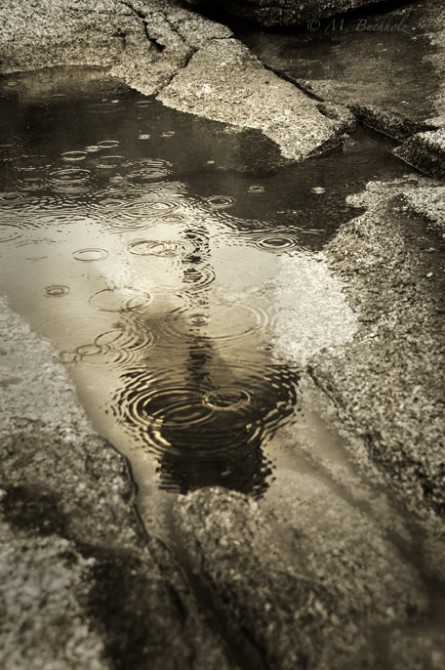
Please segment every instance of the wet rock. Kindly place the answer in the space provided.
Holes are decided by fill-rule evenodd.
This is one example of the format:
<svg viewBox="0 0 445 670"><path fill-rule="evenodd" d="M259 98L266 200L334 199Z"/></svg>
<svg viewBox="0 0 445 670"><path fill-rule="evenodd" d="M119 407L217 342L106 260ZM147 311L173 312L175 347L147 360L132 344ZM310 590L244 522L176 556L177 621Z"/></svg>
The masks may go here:
<svg viewBox="0 0 445 670"><path fill-rule="evenodd" d="M373 627L414 618L426 608L427 602L418 575L384 537L375 524L336 495L324 484L308 476L288 473L279 478L279 493L257 503L240 494L219 489L203 489L179 500L175 509L175 528L193 572L201 578L231 630L239 630L255 644L270 668L341 668L378 667L378 659L370 644Z"/></svg>
<svg viewBox="0 0 445 670"><path fill-rule="evenodd" d="M445 179L445 129L441 129L433 132L418 133L403 143L401 147L397 148L394 153L408 163L416 167L422 171L435 177L441 179Z"/></svg>
<svg viewBox="0 0 445 670"><path fill-rule="evenodd" d="M76 399L72 385L49 344L37 337L19 317L10 310L2 297L0 301L0 387L1 496L0 589L1 616L7 623L0 634L1 666L7 668L76 668L80 667L151 668L166 670L177 668L231 668L221 642L210 630L170 551L155 537L145 535L134 509L133 487L125 462L108 443L94 433Z"/></svg>
<svg viewBox="0 0 445 670"><path fill-rule="evenodd" d="M443 401L445 345L443 331L443 245L434 231L428 232L422 219L408 215L404 204L410 191L415 199L419 181L416 177L391 184L371 183L363 196L355 199L355 203L369 207L366 214L342 226L337 235L325 248L332 268L345 282L347 295L359 319L360 325L350 346L343 351L327 351L314 358L310 366L312 377L335 404L341 424L363 440L371 457L380 468L391 488L439 542L427 561L432 572L443 576L443 567L439 558L443 541L443 515L445 508L443 492Z"/></svg>
<svg viewBox="0 0 445 670"><path fill-rule="evenodd" d="M234 15L254 21L262 26L268 27L275 26L292 26L310 20L316 21L318 19L379 2L380 0L304 0L303 2L295 0L276 0L272 3L268 0L219 0L213 2ZM193 5L206 4L198 0L186 0Z"/></svg>
<svg viewBox="0 0 445 670"><path fill-rule="evenodd" d="M427 184L421 185L415 189L408 189L403 195L404 201L408 209L415 214L423 216L428 226L438 232L441 237L445 238L445 187L438 185L431 185Z"/></svg>
<svg viewBox="0 0 445 670"><path fill-rule="evenodd" d="M26 668L72 668L87 667L96 670L111 667L106 657L103 640L92 619L85 610L85 602L88 598L90 585L87 576L92 560L83 557L69 541L53 535L40 537L12 528L7 523L1 523L0 562L0 608L2 620L2 629L0 651L0 662L3 668L13 669Z"/></svg>
<svg viewBox="0 0 445 670"><path fill-rule="evenodd" d="M261 129L263 133L279 145L284 156L294 159L302 159L333 143L339 124L322 115L312 101L290 84L265 69L246 47L235 39L212 42L197 52L188 64L158 96L161 102L180 110L190 112L243 127Z"/></svg>
<svg viewBox="0 0 445 670"><path fill-rule="evenodd" d="M26 8L17 0L10 0L0 10L0 17L5 14L0 34L1 73L68 65L88 65L102 67L145 95L156 95L166 105L245 128L258 129L277 143L285 157L299 160L339 142L345 123L323 115L303 93L264 68L239 41L233 39L231 29L184 8L174 0L133 1L126 3L115 0L103 0L99 5L91 0L77 0L68 7L60 0L49 3L41 0Z"/></svg>
<svg viewBox="0 0 445 670"><path fill-rule="evenodd" d="M407 628L400 630L396 630L390 637L389 652L389 656L395 670L423 670L427 668L431 670L441 670L445 664L445 636L440 628L429 631L421 631L414 629Z"/></svg>
<svg viewBox="0 0 445 670"><path fill-rule="evenodd" d="M319 101L348 107L358 120L398 140L405 140L416 134L444 127L445 98L444 93L445 14L441 0L423 1L381 11L376 7L372 13L365 9L359 14L309 22L306 30L293 33L247 32L243 38L261 61L290 80ZM438 175L434 159L428 161L427 156L436 155L438 141L431 138L437 146L427 148L421 134L420 139L403 147L398 155L434 176Z"/></svg>

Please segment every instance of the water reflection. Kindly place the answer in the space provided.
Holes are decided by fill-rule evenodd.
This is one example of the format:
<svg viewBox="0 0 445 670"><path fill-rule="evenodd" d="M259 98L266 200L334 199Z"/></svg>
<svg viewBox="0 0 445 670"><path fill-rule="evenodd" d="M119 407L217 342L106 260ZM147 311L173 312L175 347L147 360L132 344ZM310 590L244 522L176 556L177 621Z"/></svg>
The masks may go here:
<svg viewBox="0 0 445 670"><path fill-rule="evenodd" d="M344 202L349 189L391 169L380 145L359 139L344 164L341 183L329 157L297 166L285 166L274 146L254 131L244 133L169 110L113 83L86 79L58 90L51 78L52 96L46 98L32 76L28 87L26 78L0 91L7 115L0 115L0 133L11 141L0 149L3 170L0 177L0 287L42 333L54 339L61 352L61 360L75 370L84 370L89 387L106 378L109 392L98 402L103 430L116 421L134 449L148 450L156 458L160 487L181 492L213 483L260 495L267 488L272 471L268 445L280 427L295 418L299 365L280 354L292 348L286 341L286 323L297 341L307 337L309 351L326 344L325 329L319 325L334 310L343 323L342 301L332 302L332 287L324 276L325 294L308 276L320 277L313 251L320 248L340 223L356 212ZM295 304L305 305L298 321ZM22 247L33 245L33 256Z"/></svg>

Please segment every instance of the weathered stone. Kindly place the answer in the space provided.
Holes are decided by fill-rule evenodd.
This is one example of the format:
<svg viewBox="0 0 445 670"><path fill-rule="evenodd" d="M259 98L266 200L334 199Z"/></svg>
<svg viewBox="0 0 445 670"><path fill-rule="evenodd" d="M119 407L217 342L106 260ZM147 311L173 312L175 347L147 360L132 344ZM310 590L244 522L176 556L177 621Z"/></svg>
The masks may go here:
<svg viewBox="0 0 445 670"><path fill-rule="evenodd" d="M77 0L68 6L61 0L40 0L25 8L19 0L9 0L0 10L0 16L5 15L0 32L1 73L65 65L86 65L102 67L145 95L155 95L167 105L244 128L258 129L278 144L283 156L293 159L301 159L324 150L340 140L345 128L344 121L323 115L306 95L267 70L241 43L233 38L230 29L182 7L176 0L135 0L127 3L116 0L103 0L99 5L91 0Z"/></svg>
<svg viewBox="0 0 445 670"><path fill-rule="evenodd" d="M445 635L440 627L427 631L408 629L397 630L390 636L389 647L389 658L394 670L423 670L427 668L430 670L441 670L445 665Z"/></svg>
<svg viewBox="0 0 445 670"><path fill-rule="evenodd" d="M327 352L315 357L311 364L311 372L318 385L327 392L336 405L342 425L351 427L365 442L373 459L380 465L390 485L401 497L407 507L425 520L439 538L443 533L444 494L443 427L444 350L443 319L443 244L434 232L428 233L421 219L408 216L400 200L401 193L416 193L418 178L389 184L373 183L356 203L369 208L366 214L342 226L337 235L325 248L332 267L345 282L347 295L361 323L351 345L343 351ZM433 572L443 573L439 555L428 561Z"/></svg>
<svg viewBox="0 0 445 670"><path fill-rule="evenodd" d="M435 177L441 179L445 179L445 129L441 129L433 132L427 132L419 133L411 137L395 150L395 154L410 164L416 167L422 171Z"/></svg>
<svg viewBox="0 0 445 670"><path fill-rule="evenodd" d="M235 40L213 41L196 53L188 64L158 96L161 102L180 110L190 112L243 127L260 129L279 145L284 156L294 159L302 159L314 153L321 147L329 146L333 140L333 129L339 125L321 114L314 103L291 84L284 81L264 68L245 46Z"/></svg>
<svg viewBox="0 0 445 670"><path fill-rule="evenodd" d="M441 237L445 238L445 187L438 184L431 185L427 183L424 185L420 185L415 189L408 189L403 195L404 201L409 211L424 218L428 226L438 232Z"/></svg>
<svg viewBox="0 0 445 670"><path fill-rule="evenodd" d="M175 510L175 525L178 538L185 550L192 570L210 591L229 628L242 631L258 648L270 668L343 668L374 667L375 659L370 643L371 628L415 618L426 609L427 603L418 575L385 538L376 524L339 497L323 483L307 475L283 474L278 476L277 493L257 503L240 494L219 489L204 489L178 500Z"/></svg>
<svg viewBox="0 0 445 670"><path fill-rule="evenodd" d="M307 23L307 32L281 34L252 32L245 37L246 43L257 54L261 61L321 102L347 106L358 120L398 140L408 140L397 153L400 158L435 177L443 177L443 150L439 134L428 132L443 128L445 124L444 66L445 40L445 12L441 0L422 0L414 4L371 13L364 11L357 15L315 21ZM289 54L298 53L298 58L289 58Z"/></svg>
<svg viewBox="0 0 445 670"><path fill-rule="evenodd" d="M229 0L217 0L211 3L221 7L239 17L252 20L265 27L295 25L310 20L315 20L380 2L380 0L272 0ZM191 5L204 4L199 0L187 0Z"/></svg>
<svg viewBox="0 0 445 670"><path fill-rule="evenodd" d="M0 615L5 624L0 635L0 664L9 670L28 668L130 667L169 670L176 668L232 668L220 642L208 627L172 555L154 536L146 537L134 510L133 486L124 461L107 442L94 433L76 399L72 385L49 344L36 336L0 298L0 405L2 420L0 424L0 486L2 490L0 505L1 540L0 545Z"/></svg>

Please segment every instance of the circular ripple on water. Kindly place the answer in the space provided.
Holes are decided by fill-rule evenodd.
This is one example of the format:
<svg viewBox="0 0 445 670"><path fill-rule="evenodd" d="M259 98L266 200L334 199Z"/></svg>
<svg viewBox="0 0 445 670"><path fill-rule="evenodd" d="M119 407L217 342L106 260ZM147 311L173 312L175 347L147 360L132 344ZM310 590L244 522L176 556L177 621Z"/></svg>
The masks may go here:
<svg viewBox="0 0 445 670"><path fill-rule="evenodd" d="M60 168L50 173L49 180L50 184L58 191L63 193L68 192L78 193L84 191L89 185L92 176L89 170L81 168Z"/></svg>
<svg viewBox="0 0 445 670"><path fill-rule="evenodd" d="M45 179L38 175L33 175L33 173L24 173L21 178L17 180L17 185L22 191L29 192L41 190L45 185Z"/></svg>
<svg viewBox="0 0 445 670"><path fill-rule="evenodd" d="M152 332L148 328L130 329L122 327L116 327L99 335L95 340L95 345L99 347L101 351L107 355L111 363L117 365L127 365L132 363L139 356L141 352L147 353L155 344L155 338Z"/></svg>
<svg viewBox="0 0 445 670"><path fill-rule="evenodd" d="M104 289L94 294L90 297L89 302L93 307L101 311L110 312L125 312L140 309L150 304L152 297L149 293L138 289L127 288L121 289Z"/></svg>
<svg viewBox="0 0 445 670"><path fill-rule="evenodd" d="M152 101L148 100L138 100L135 104L136 107L139 108L147 108L153 105Z"/></svg>
<svg viewBox="0 0 445 670"><path fill-rule="evenodd" d="M24 232L24 227L14 223L0 223L0 243L13 241L20 238Z"/></svg>
<svg viewBox="0 0 445 670"><path fill-rule="evenodd" d="M270 436L292 412L296 402L297 375L284 366L226 366L210 365L208 370L202 371L196 370L196 382L192 378L188 367L183 370L176 368L151 371L139 368L130 371L122 376L123 386L114 399L114 413L158 455L175 454L185 459L194 458L210 459L217 454L235 452L242 465L243 449L251 445L259 448L264 438Z"/></svg>
<svg viewBox="0 0 445 670"><path fill-rule="evenodd" d="M104 260L109 256L109 252L107 250L98 248L88 248L84 249L80 249L73 252L73 257L77 260L85 262L90 262Z"/></svg>
<svg viewBox="0 0 445 670"><path fill-rule="evenodd" d="M298 240L287 235L281 234L273 234L273 235L262 237L255 240L254 243L258 248L266 251L279 253L283 251L289 251L300 247Z"/></svg>
<svg viewBox="0 0 445 670"><path fill-rule="evenodd" d="M144 159L131 167L137 168L127 174L127 179L136 185L142 185L148 182L155 182L164 180L172 174L172 165L170 162L160 159Z"/></svg>
<svg viewBox="0 0 445 670"><path fill-rule="evenodd" d="M51 163L48 158L44 155L23 155L13 160L13 165L15 169L21 172L33 172L45 169L50 167Z"/></svg>
<svg viewBox="0 0 445 670"><path fill-rule="evenodd" d="M254 193L258 194L259 193L263 193L265 190L264 186L258 185L251 185L248 190L250 193Z"/></svg>
<svg viewBox="0 0 445 670"><path fill-rule="evenodd" d="M251 401L251 396L246 390L230 386L226 387L222 387L205 393L203 397L203 404L214 410L228 412L237 410L248 405Z"/></svg>
<svg viewBox="0 0 445 670"><path fill-rule="evenodd" d="M165 329L168 334L175 337L195 339L197 337L208 339L222 343L247 338L257 331L261 331L270 326L272 319L271 314L257 305L250 305L235 303L227 303L223 301L212 300L210 308L178 308L170 313L165 322Z"/></svg>
<svg viewBox="0 0 445 670"><path fill-rule="evenodd" d="M190 240L167 240L163 241L149 240L137 240L129 244L128 248L129 252L135 255L139 255L146 256L153 255L161 257L166 257L189 256L195 252L195 246Z"/></svg>
<svg viewBox="0 0 445 670"><path fill-rule="evenodd" d="M128 203L113 209L109 208L103 209L106 216L104 223L108 226L117 230L134 230L140 228L146 228L149 223L152 223L157 213L151 207L151 203L142 201L138 202Z"/></svg>
<svg viewBox="0 0 445 670"><path fill-rule="evenodd" d="M214 269L209 265L206 264L198 266L191 265L185 268L183 273L184 281L186 285L186 289L188 292L192 292L204 290L210 287L215 280L216 276Z"/></svg>
<svg viewBox="0 0 445 670"><path fill-rule="evenodd" d="M98 145L87 145L85 148L85 152L88 154L94 154L99 152L100 150L101 152L101 147Z"/></svg>
<svg viewBox="0 0 445 670"><path fill-rule="evenodd" d="M105 101L100 103L92 104L87 107L87 111L93 114L102 115L112 115L118 111L118 106L114 104L110 101Z"/></svg>
<svg viewBox="0 0 445 670"><path fill-rule="evenodd" d="M63 285L50 285L44 288L45 296L53 298L58 298L66 296L70 291L70 287Z"/></svg>
<svg viewBox="0 0 445 670"><path fill-rule="evenodd" d="M24 196L23 192L17 191L13 192L4 192L0 193L0 208L14 208L23 204L27 202L26 196Z"/></svg>
<svg viewBox="0 0 445 670"><path fill-rule="evenodd" d="M122 164L125 159L125 157L121 155L107 155L102 157L96 161L95 166L98 169L109 170L118 168Z"/></svg>
<svg viewBox="0 0 445 670"><path fill-rule="evenodd" d="M61 154L62 160L69 163L75 163L80 162L86 159L87 155L87 151L69 151Z"/></svg>
<svg viewBox="0 0 445 670"><path fill-rule="evenodd" d="M100 149L105 150L113 149L116 148L119 144L119 140L111 139L107 139L109 140L103 140L98 142L97 145Z"/></svg>
<svg viewBox="0 0 445 670"><path fill-rule="evenodd" d="M347 166L362 165L371 163L375 161L375 157L371 155L364 153L352 152L350 153L346 152L339 155L335 158L335 162L337 162Z"/></svg>
<svg viewBox="0 0 445 670"><path fill-rule="evenodd" d="M235 199L229 196L219 195L215 195L207 198L206 201L210 208L214 210L226 209L232 207L235 203Z"/></svg>

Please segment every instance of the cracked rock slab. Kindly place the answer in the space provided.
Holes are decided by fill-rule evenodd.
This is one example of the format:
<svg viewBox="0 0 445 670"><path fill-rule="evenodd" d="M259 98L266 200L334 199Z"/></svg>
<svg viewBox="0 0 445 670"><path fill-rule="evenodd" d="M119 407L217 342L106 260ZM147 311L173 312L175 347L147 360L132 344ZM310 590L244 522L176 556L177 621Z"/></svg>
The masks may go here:
<svg viewBox="0 0 445 670"><path fill-rule="evenodd" d="M318 110L316 104L295 87L264 68L255 56L237 40L225 39L212 41L194 54L185 69L179 71L172 81L157 97L161 102L178 110L195 114L241 127L259 129L269 138L277 143L286 159L301 160L335 142L338 123L322 115Z"/></svg>
<svg viewBox="0 0 445 670"><path fill-rule="evenodd" d="M445 187L439 184L430 185L427 181L424 185L419 185L419 188L413 189L408 189L403 195L408 210L424 218L428 226L436 231L441 237L445 239Z"/></svg>
<svg viewBox="0 0 445 670"><path fill-rule="evenodd" d="M335 403L341 424L363 440L373 460L379 465L390 487L409 510L428 527L439 542L427 561L431 572L443 576L443 519L445 504L443 483L445 474L443 425L444 407L443 397L445 344L443 327L444 289L443 240L433 231L428 231L422 218L410 215L406 202L417 200L418 178L412 177L389 184L369 183L365 193L353 199L356 205L367 207L366 213L342 226L336 236L325 249L331 269L345 281L346 294L358 318L359 327L349 347L343 351L324 351L311 361L310 370L316 382ZM426 180L420 180L420 187L425 186Z"/></svg>
<svg viewBox="0 0 445 670"><path fill-rule="evenodd" d="M0 666L8 670L76 670L80 668L137 668L141 670L209 669L216 670L232 668L222 642L211 630L172 553L153 535L145 535L134 510L134 491L124 459L94 432L76 398L72 384L48 342L38 337L0 297L0 620Z"/></svg>
<svg viewBox="0 0 445 670"><path fill-rule="evenodd" d="M433 132L428 132L418 133L409 138L399 147L393 152L399 157L420 170L436 178L441 179L445 179L445 129L440 129Z"/></svg>
<svg viewBox="0 0 445 670"><path fill-rule="evenodd" d="M344 130L344 121L329 118L318 110L315 103L294 86L268 71L244 45L232 37L228 28L182 7L180 3L173 0L133 1L103 0L99 5L91 0L75 0L68 6L60 0L39 0L25 8L19 0L9 0L0 9L0 18L4 19L0 32L1 73L58 66L100 66L145 95L157 95L164 105L243 128L257 129L276 142L284 157L297 161L320 152L338 142Z"/></svg>
<svg viewBox="0 0 445 670"><path fill-rule="evenodd" d="M372 631L375 626L390 626L412 620L426 610L428 601L418 574L370 519L336 495L326 484L304 474L288 473L279 480L280 496L256 502L241 494L216 488L203 489L177 500L174 520L178 538L184 548L191 567L210 591L229 627L240 629L260 652L268 668L275 670L295 670L306 668L329 670L380 667L372 639Z"/></svg>

